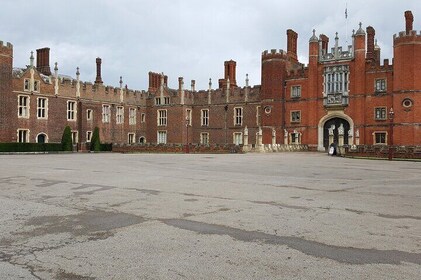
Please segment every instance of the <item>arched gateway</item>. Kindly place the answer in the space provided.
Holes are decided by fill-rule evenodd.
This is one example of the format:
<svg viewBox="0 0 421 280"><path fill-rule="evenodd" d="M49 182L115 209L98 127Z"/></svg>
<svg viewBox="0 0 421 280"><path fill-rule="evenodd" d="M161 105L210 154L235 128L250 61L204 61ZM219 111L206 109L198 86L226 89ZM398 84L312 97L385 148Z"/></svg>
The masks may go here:
<svg viewBox="0 0 421 280"><path fill-rule="evenodd" d="M327 149L331 143L329 138L333 139L333 143L337 145L339 144L339 130L343 128L343 134L344 144L348 144L348 135L350 127L349 123L345 119L339 118L333 118L325 122L323 130L323 146L326 150ZM330 134L334 134L332 135L330 137Z"/></svg>
<svg viewBox="0 0 421 280"><path fill-rule="evenodd" d="M326 151L331 143L339 144L339 140L340 130L343 130L343 143L351 145L353 144L353 130L354 124L352 119L348 116L342 112L331 112L327 115L320 119L318 129L318 151ZM348 142L351 140L351 143Z"/></svg>

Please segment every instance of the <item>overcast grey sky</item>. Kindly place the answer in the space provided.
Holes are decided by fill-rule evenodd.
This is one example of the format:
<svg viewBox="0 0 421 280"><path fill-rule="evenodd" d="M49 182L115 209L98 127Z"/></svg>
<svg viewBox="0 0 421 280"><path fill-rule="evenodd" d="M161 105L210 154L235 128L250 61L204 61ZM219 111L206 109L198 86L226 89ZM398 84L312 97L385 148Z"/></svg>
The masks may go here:
<svg viewBox="0 0 421 280"><path fill-rule="evenodd" d="M169 87L177 88L177 77L184 76L186 86L190 85L190 80L195 78L198 89L207 89L209 78L213 79L213 88L217 87L217 80L223 76L223 61L231 59L237 61L237 83L243 87L246 72L252 85L260 84L261 52L266 49L286 49L286 31L289 27L298 33L298 54L301 62L308 64L308 41L315 27L317 35L326 34L330 39L330 47L334 43L335 32L339 33L339 44L344 46L351 43L352 29L358 29L358 23L362 21L364 30L369 24L375 28L379 46L382 50L382 58L392 58L393 47L392 42L393 34L405 29L403 14L405 10L412 10L414 17L414 29L421 30L421 9L419 0L370 0L306 1L262 0L258 1L244 0L210 0L206 1L192 0L42 0L36 1L18 0L2 0L0 40L11 42L14 46L14 67L23 67L29 63L30 51L45 47L51 47L50 60L52 70L57 60L60 73L75 76L76 67L80 66L81 80L95 81L95 57L102 57L102 75L105 85L118 86L119 77L123 76L124 84L133 89L148 89L148 71L163 72L169 76ZM347 25L345 18L346 2L348 11Z"/></svg>

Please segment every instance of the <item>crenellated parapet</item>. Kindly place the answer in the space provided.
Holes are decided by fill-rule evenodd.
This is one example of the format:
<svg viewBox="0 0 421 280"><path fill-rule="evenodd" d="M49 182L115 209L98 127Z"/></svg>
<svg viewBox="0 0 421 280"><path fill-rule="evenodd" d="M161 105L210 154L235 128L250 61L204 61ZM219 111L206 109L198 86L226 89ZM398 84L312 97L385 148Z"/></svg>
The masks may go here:
<svg viewBox="0 0 421 280"><path fill-rule="evenodd" d="M262 62L268 61L276 59L278 60L280 59L284 60L288 60L288 57L287 52L281 49L273 49L269 50L265 50L263 53L262 51Z"/></svg>
<svg viewBox="0 0 421 280"><path fill-rule="evenodd" d="M417 32L416 30L411 30L407 32L406 31L402 31L397 34L394 34L393 37L394 46L402 44L405 44L413 42L417 42L417 43L421 42L421 31Z"/></svg>
<svg viewBox="0 0 421 280"><path fill-rule="evenodd" d="M13 45L9 42L5 43L2 41L0 41L0 55L5 56L13 56Z"/></svg>
<svg viewBox="0 0 421 280"><path fill-rule="evenodd" d="M236 87L230 90L229 103L241 104L242 103L249 102L247 103L260 102L260 86L255 86L251 87ZM201 90L194 93L194 105L202 106L211 105L208 103L209 93L211 97L211 104L214 105L227 104L226 99L226 90L217 88L219 89ZM248 100L246 101L245 98L247 94Z"/></svg>

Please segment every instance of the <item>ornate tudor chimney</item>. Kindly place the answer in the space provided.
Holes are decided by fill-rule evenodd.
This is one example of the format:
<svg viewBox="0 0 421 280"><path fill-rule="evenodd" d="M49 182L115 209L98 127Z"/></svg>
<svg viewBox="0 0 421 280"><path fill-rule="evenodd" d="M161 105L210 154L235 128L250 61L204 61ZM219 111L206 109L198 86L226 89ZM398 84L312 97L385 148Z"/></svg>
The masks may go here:
<svg viewBox="0 0 421 280"><path fill-rule="evenodd" d="M406 30L406 34L408 35L413 29L413 15L411 11L405 11Z"/></svg>
<svg viewBox="0 0 421 280"><path fill-rule="evenodd" d="M95 84L101 84L103 83L101 75L101 65L102 61L100 57L96 58L97 73L95 81Z"/></svg>
<svg viewBox="0 0 421 280"><path fill-rule="evenodd" d="M328 47L329 39L325 34L321 34L320 37L320 41L322 53L326 54L328 51Z"/></svg>
<svg viewBox="0 0 421 280"><path fill-rule="evenodd" d="M373 60L374 58L375 38L374 40L375 34L375 30L372 26L368 26L366 29L367 39L367 48L366 59L369 60Z"/></svg>
<svg viewBox="0 0 421 280"><path fill-rule="evenodd" d="M287 54L288 56L296 61L298 60L297 55L297 42L298 34L294 31L292 29L288 29L287 32Z"/></svg>
<svg viewBox="0 0 421 280"><path fill-rule="evenodd" d="M38 71L45 75L50 76L51 74L51 72L49 62L50 48L43 48L41 49L37 49L37 65L36 67Z"/></svg>

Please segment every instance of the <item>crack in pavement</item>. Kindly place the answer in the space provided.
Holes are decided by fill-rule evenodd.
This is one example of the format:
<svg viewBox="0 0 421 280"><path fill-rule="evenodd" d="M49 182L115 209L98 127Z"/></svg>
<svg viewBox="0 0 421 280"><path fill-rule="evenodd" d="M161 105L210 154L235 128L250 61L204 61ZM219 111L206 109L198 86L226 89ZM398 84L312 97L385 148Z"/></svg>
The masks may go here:
<svg viewBox="0 0 421 280"><path fill-rule="evenodd" d="M421 265L421 253L412 253L395 250L386 250L368 249L336 246L308 240L299 237L289 236L281 236L273 235L261 232L244 230L225 226L194 221L181 219L162 219L160 221L167 225L175 227L180 229L192 231L200 234L219 235L227 235L237 240L247 242L262 242L267 244L280 245L284 245L308 255L320 258L327 258L342 263L363 265L361 264L392 264L397 265L403 262L407 262Z"/></svg>

